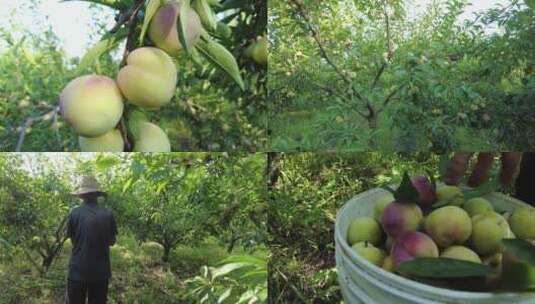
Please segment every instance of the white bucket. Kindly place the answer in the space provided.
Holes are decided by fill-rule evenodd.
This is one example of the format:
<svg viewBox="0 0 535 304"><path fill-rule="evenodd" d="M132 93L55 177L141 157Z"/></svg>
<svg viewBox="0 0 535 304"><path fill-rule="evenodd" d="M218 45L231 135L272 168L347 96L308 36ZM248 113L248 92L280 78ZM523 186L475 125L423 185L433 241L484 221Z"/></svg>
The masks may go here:
<svg viewBox="0 0 535 304"><path fill-rule="evenodd" d="M495 304L499 303L520 304L535 304L535 293L500 293L459 291L437 287L410 280L384 270L372 264L355 253L346 241L348 228L352 220L358 217L367 216L373 216L374 202L381 196L388 193L385 189L373 189L358 195L346 203L337 215L335 227L336 261L339 282L344 299L348 303L385 303L408 304L416 303L435 304L441 303L448 304ZM513 198L497 193L493 193L485 196L493 205L496 210L512 212L515 208L526 204Z"/></svg>

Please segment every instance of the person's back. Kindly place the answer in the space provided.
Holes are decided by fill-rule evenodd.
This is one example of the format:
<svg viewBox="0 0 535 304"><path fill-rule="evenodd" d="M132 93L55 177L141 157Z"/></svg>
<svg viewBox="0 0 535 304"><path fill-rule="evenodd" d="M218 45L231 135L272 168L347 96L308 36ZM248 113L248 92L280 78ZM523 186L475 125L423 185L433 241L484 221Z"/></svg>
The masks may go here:
<svg viewBox="0 0 535 304"><path fill-rule="evenodd" d="M82 206L74 208L69 215L67 227L67 235L71 239L73 247L69 267L66 304L85 304L87 299L89 304L105 304L107 301L108 285L111 274L109 247L115 243L117 228L114 218L111 212L98 204L98 197L103 194L97 181L91 177L83 177L79 192L73 193L84 201Z"/></svg>
<svg viewBox="0 0 535 304"><path fill-rule="evenodd" d="M109 246L113 245L115 238L116 230L114 218L110 211L103 207L95 203L85 203L85 204L72 210L69 216L68 229L68 236L71 238L73 246L71 258L69 265L69 279L77 281L85 281L89 282L106 280L111 277L111 272L109 252Z"/></svg>

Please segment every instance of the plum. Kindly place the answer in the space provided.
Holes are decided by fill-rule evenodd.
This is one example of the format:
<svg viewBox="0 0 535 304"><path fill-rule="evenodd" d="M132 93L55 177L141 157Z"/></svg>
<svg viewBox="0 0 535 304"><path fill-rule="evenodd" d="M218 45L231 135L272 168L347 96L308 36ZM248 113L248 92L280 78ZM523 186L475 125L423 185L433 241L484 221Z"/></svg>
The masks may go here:
<svg viewBox="0 0 535 304"><path fill-rule="evenodd" d="M121 93L115 81L109 77L97 75L86 75L77 78L69 82L63 90L60 96L60 111L63 117L72 127L78 135L92 138L101 136L114 129L122 117L124 105Z"/></svg>
<svg viewBox="0 0 535 304"><path fill-rule="evenodd" d="M384 251L374 246L368 242L358 242L352 246L353 250L358 254L373 264L380 267L382 266L386 255Z"/></svg>
<svg viewBox="0 0 535 304"><path fill-rule="evenodd" d="M466 201L463 205L463 209L472 217L478 214L482 214L492 212L494 211L492 204L487 200L483 198L479 197L475 198L473 198Z"/></svg>
<svg viewBox="0 0 535 304"><path fill-rule="evenodd" d="M394 268L397 268L402 262L409 261L415 258L422 257L438 257L439 253L438 247L431 238L422 232L414 231L406 231L398 236L394 243L391 254L393 259Z"/></svg>
<svg viewBox="0 0 535 304"><path fill-rule="evenodd" d="M463 246L455 245L445 249L441 254L440 257L462 260L477 263L482 263L481 259L480 258L475 252L468 248Z"/></svg>
<svg viewBox="0 0 535 304"><path fill-rule="evenodd" d="M377 221L372 218L368 217L361 217L353 220L350 225L348 229L348 234L347 238L349 245L353 245L359 242L367 241L371 243L376 246L379 245L382 238L382 231L380 226Z"/></svg>
<svg viewBox="0 0 535 304"><path fill-rule="evenodd" d="M510 226L513 232L517 238L528 240L535 240L535 208L529 207L516 208L509 220Z"/></svg>
<svg viewBox="0 0 535 304"><path fill-rule="evenodd" d="M436 198L436 191L435 187L427 177L423 176L418 176L412 179L412 184L416 189L418 193L418 198L416 202L422 207L429 206L435 202Z"/></svg>
<svg viewBox="0 0 535 304"><path fill-rule="evenodd" d="M97 137L92 138L88 138L80 136L79 139L80 150L83 152L122 152L124 149L124 142L121 134L119 130L114 129L102 135Z"/></svg>
<svg viewBox="0 0 535 304"><path fill-rule="evenodd" d="M450 205L461 206L464 202L464 196L462 192L459 188L455 186L445 185L446 186L439 187L436 191L437 198L437 202L442 203L444 203Z"/></svg>
<svg viewBox="0 0 535 304"><path fill-rule="evenodd" d="M395 200L392 194L388 193L379 197L375 202L374 207L374 217L377 221L381 221L381 219L384 209L391 203L395 201Z"/></svg>
<svg viewBox="0 0 535 304"><path fill-rule="evenodd" d="M461 244L468 240L472 231L472 223L468 213L461 208L456 206L446 206L435 210L427 216L424 222L425 231L436 243L440 247L445 248L455 244Z"/></svg>
<svg viewBox="0 0 535 304"><path fill-rule="evenodd" d="M501 240L505 238L512 238L512 233L506 220L500 214L493 212L490 213L476 215L472 219L472 224L473 228L470 240L473 249L480 255L491 255L502 252L504 250Z"/></svg>
<svg viewBox="0 0 535 304"><path fill-rule="evenodd" d="M157 109L166 104L169 103L175 93L177 78L177 69L171 57L165 52L157 48L151 47L143 47L135 50L128 55L127 60L127 64L118 72L117 81L119 88L128 101L140 107L151 109Z"/></svg>
<svg viewBox="0 0 535 304"><path fill-rule="evenodd" d="M419 206L414 203L405 203L393 202L384 209L381 219L381 223L384 231L391 237L395 238L404 231L414 230L418 229L422 220L423 216L422 212Z"/></svg>

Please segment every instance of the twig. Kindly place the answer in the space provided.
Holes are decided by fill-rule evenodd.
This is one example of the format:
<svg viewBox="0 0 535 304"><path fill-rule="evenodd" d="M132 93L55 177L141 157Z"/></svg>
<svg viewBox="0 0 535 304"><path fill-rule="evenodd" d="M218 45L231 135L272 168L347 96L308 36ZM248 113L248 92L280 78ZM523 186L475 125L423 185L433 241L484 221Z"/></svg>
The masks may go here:
<svg viewBox="0 0 535 304"><path fill-rule="evenodd" d="M306 12L302 2L298 0L290 0L297 8L298 14L303 18L307 28L310 32L312 36L319 48L321 57L325 59L327 62L343 80L345 82L349 85L352 86L352 81L334 62L327 53L325 48L320 38L319 33L315 28L312 23ZM353 89L355 96L360 100L365 103L368 108L373 107L369 99L361 94L357 91Z"/></svg>
<svg viewBox="0 0 535 304"><path fill-rule="evenodd" d="M16 148L15 152L20 152L25 139L26 134L26 130L32 126L34 122L40 121L50 116L51 115L57 115L57 114L59 110L59 106L54 108L55 109L51 111L37 117L31 117L27 118L24 124L20 129L18 142Z"/></svg>
<svg viewBox="0 0 535 304"><path fill-rule="evenodd" d="M377 110L377 114L381 113L386 107L392 99L405 85L401 85L395 89L388 95L387 96L383 102L383 104L381 108Z"/></svg>
<svg viewBox="0 0 535 304"><path fill-rule="evenodd" d="M382 1L383 5L383 12L385 20L386 38L387 58L384 58L383 64L381 66L377 74L376 75L372 84L372 89L376 87L380 78L385 70L389 62L393 56L393 48L391 38L389 17L387 9L387 5L385 0Z"/></svg>
<svg viewBox="0 0 535 304"><path fill-rule="evenodd" d="M138 22L137 15L139 11L143 6L145 0L137 0L135 6L127 11L131 13L124 18L128 20L128 32L126 45L120 65L122 68L126 63L127 58L131 50L135 48L135 38L134 36L136 28ZM118 127L124 142L126 151L132 151L132 145L128 137L128 133L125 120L124 114L119 123ZM125 25L125 22L121 23ZM119 22L123 21L119 20Z"/></svg>
<svg viewBox="0 0 535 304"><path fill-rule="evenodd" d="M319 32L315 28L312 23L305 10L301 1L297 0L290 0L290 2L294 4L297 8L298 13L304 20L306 24L308 29L311 33L312 36L319 48L321 55L335 71L343 80L349 84L353 83L347 76L334 62L328 55L324 46L320 39Z"/></svg>
<svg viewBox="0 0 535 304"><path fill-rule="evenodd" d="M138 22L137 18L137 14L142 7L144 3L144 0L137 0L137 2L130 17L128 21L129 25L129 33L128 31L126 46L124 51L122 60L120 65L121 67L125 65L126 64L126 60L130 51L134 48L134 43L135 41L134 36L136 27Z"/></svg>

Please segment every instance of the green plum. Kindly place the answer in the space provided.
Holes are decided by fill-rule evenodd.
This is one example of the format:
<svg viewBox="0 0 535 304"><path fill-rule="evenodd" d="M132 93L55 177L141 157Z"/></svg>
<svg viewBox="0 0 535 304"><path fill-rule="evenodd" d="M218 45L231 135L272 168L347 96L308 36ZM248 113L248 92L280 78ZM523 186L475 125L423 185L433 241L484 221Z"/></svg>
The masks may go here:
<svg viewBox="0 0 535 304"><path fill-rule="evenodd" d="M494 210L492 204L487 200L483 198L479 197L475 198L473 198L466 201L463 205L463 209L472 217L478 214L483 214L491 212L495 211Z"/></svg>
<svg viewBox="0 0 535 304"><path fill-rule="evenodd" d="M482 263L481 259L480 258L475 252L468 248L463 246L456 245L447 248L441 253L440 257L462 260L477 263Z"/></svg>
<svg viewBox="0 0 535 304"><path fill-rule="evenodd" d="M440 187L436 190L437 202L440 203L446 203L449 205L461 206L464 202L464 196L462 192L459 187L454 186L446 185L441 187Z"/></svg>
<svg viewBox="0 0 535 304"><path fill-rule="evenodd" d="M426 233L434 240L439 247L444 248L448 247L454 244L461 244L468 240L472 231L472 223L468 213L461 208L456 206L446 206L435 210L426 217L424 225Z"/></svg>
<svg viewBox="0 0 535 304"><path fill-rule="evenodd" d="M378 222L372 218L368 217L361 217L353 220L349 226L348 231L347 238L349 245L354 245L355 243L367 241L377 246L380 242L382 238L382 231L380 226Z"/></svg>
<svg viewBox="0 0 535 304"><path fill-rule="evenodd" d="M492 255L503 251L502 239L512 237L512 233L506 220L500 214L493 212L489 213L476 215L472 219L472 224L473 228L470 241L473 249L480 255Z"/></svg>
<svg viewBox="0 0 535 304"><path fill-rule="evenodd" d="M374 246L368 242L360 242L353 245L352 247L355 251L358 254L367 260L371 263L377 266L381 267L386 256L384 251Z"/></svg>
<svg viewBox="0 0 535 304"><path fill-rule="evenodd" d="M515 209L509 221L513 232L517 238L528 240L535 240L535 208L529 207L524 207Z"/></svg>

